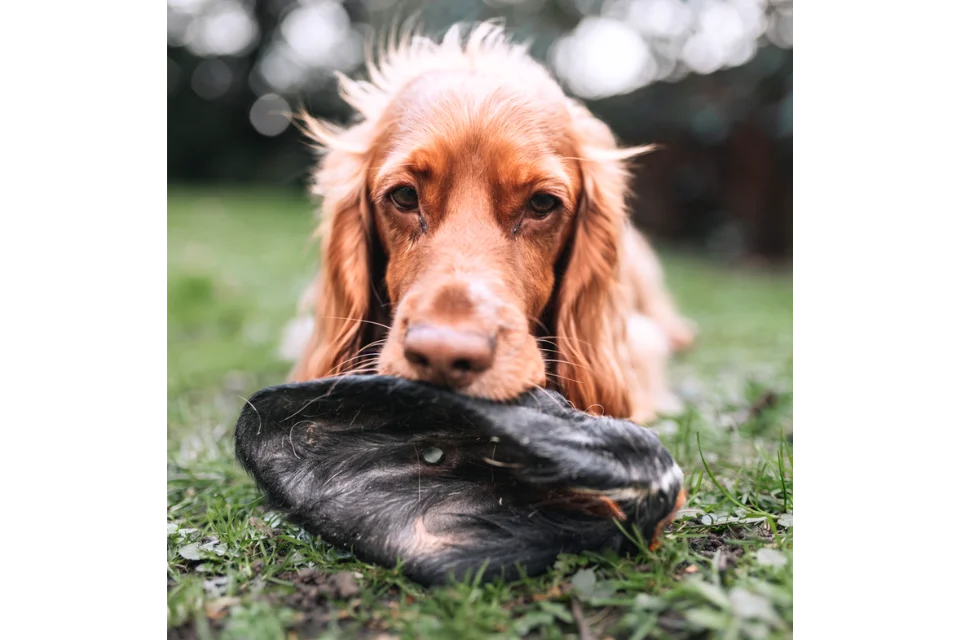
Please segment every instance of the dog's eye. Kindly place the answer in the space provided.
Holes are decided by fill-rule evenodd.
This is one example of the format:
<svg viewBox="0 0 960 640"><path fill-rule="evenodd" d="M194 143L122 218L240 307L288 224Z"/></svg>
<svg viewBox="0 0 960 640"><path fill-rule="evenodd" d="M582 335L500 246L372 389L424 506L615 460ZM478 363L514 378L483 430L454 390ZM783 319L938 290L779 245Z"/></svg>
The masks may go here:
<svg viewBox="0 0 960 640"><path fill-rule="evenodd" d="M418 208L418 196L416 190L408 186L404 186L396 189L390 193L390 199L397 208L402 211L412 211Z"/></svg>
<svg viewBox="0 0 960 640"><path fill-rule="evenodd" d="M529 201L529 207L534 213L536 218L544 218L560 206L560 201L555 196L544 193L537 193Z"/></svg>

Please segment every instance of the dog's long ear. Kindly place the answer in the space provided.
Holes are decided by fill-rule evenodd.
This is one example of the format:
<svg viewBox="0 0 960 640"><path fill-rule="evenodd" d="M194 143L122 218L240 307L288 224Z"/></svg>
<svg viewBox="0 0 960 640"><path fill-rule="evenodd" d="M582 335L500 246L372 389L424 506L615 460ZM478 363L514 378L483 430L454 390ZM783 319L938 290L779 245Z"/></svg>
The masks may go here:
<svg viewBox="0 0 960 640"><path fill-rule="evenodd" d="M315 283L314 308L315 319L310 340L291 376L296 382L340 374L358 367L357 357L362 346L365 322L371 311L373 240L371 232L371 213L366 192L366 173L370 143L372 138L371 128L366 122L341 132L302 113L300 121L306 133L325 154L314 176L312 193L323 198L317 235L322 239L321 267Z"/></svg>
<svg viewBox="0 0 960 640"><path fill-rule="evenodd" d="M625 304L619 278L619 263L628 221L625 198L628 185L627 159L653 148L647 147L618 149L611 130L579 104L570 102L574 131L578 141L583 190L568 257L560 282L556 302L556 336L560 362L557 366L559 385L564 395L580 410L626 419L632 416L631 396L624 365L627 335L626 318L622 315Z"/></svg>

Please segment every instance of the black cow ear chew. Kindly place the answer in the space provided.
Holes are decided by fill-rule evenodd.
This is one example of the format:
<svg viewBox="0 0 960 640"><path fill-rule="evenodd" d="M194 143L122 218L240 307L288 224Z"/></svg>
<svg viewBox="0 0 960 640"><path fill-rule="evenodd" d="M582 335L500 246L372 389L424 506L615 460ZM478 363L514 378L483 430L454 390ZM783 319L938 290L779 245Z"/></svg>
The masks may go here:
<svg viewBox="0 0 960 640"><path fill-rule="evenodd" d="M633 543L623 532L635 528L652 549L684 500L681 471L654 433L629 421L592 416L572 409L556 392L535 390L510 403L497 403L387 376L349 376L269 387L253 395L238 418L235 455L272 504L289 519L325 541L353 551L359 559L393 568L399 559L407 576L429 586L476 573L485 566L484 579L514 579L547 571L559 554L604 549L627 551Z"/></svg>

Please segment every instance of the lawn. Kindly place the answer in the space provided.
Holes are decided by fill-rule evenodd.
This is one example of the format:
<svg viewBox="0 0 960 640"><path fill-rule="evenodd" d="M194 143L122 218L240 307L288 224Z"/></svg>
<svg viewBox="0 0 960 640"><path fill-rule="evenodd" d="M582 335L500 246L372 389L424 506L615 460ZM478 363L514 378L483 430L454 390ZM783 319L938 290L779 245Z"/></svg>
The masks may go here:
<svg viewBox="0 0 960 640"><path fill-rule="evenodd" d="M532 637L536 638L791 637L793 628L792 427L792 274L737 270L677 252L663 252L667 277L684 312L700 324L700 344L675 362L671 378L688 406L683 415L651 424L685 472L690 500L658 550L621 558L596 554L561 557L548 575L515 583L463 584L426 590L393 570L365 564L286 523L264 508L255 488L233 459L233 427L246 395L283 380L290 366L277 356L278 340L315 263L311 205L296 193L233 190L225 192L171 189L168 195L168 587L168 637L256 639L365 637L440 638Z"/></svg>

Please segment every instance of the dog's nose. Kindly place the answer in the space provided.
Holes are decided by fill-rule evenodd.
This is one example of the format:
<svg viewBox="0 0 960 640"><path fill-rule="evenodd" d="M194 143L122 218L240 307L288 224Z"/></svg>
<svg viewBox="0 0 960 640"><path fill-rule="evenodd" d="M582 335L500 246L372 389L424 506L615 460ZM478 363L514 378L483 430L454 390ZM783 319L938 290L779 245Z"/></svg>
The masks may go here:
<svg viewBox="0 0 960 640"><path fill-rule="evenodd" d="M444 326L420 324L409 326L404 343L404 354L406 359L425 380L458 388L466 387L481 373L493 365L496 338L479 332L467 331Z"/></svg>

